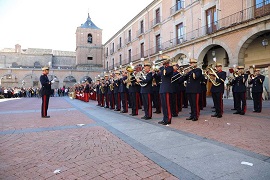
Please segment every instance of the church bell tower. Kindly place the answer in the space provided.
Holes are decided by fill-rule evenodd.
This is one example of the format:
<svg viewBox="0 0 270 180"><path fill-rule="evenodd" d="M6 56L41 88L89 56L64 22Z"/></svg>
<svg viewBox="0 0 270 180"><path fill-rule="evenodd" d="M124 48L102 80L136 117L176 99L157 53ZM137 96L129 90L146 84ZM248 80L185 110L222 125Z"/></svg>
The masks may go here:
<svg viewBox="0 0 270 180"><path fill-rule="evenodd" d="M91 19L88 12L88 16L86 22L77 28L76 33L76 61L77 69L83 69L90 70L94 68L101 68L103 64L102 61L102 29L98 28L91 20Z"/></svg>

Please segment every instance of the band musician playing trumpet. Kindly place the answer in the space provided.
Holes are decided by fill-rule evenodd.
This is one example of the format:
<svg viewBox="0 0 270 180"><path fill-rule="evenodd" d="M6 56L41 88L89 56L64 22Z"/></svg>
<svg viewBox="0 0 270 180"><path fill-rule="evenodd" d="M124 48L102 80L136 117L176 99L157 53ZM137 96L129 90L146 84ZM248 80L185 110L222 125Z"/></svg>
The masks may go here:
<svg viewBox="0 0 270 180"><path fill-rule="evenodd" d="M140 118L143 119L148 120L152 118L152 101L151 97L152 91L152 80L153 78L151 70L150 72L151 66L151 64L149 63L145 63L144 65L145 79L137 79L136 81L141 84L144 83L145 85L141 87L141 91L140 91L142 98L144 110L145 115L142 117Z"/></svg>
<svg viewBox="0 0 270 180"><path fill-rule="evenodd" d="M252 95L254 107L254 111L252 112L259 113L260 113L262 109L262 99L263 87L263 83L265 78L266 77L260 74L260 69L255 69L255 75L251 74L251 78L249 82L249 84L252 84Z"/></svg>
<svg viewBox="0 0 270 180"><path fill-rule="evenodd" d="M226 77L226 72L224 71L222 71L222 64L217 62L216 67L217 72L215 74L214 72L210 73L210 77L212 82L216 82L212 85L210 92L211 91L214 104L215 110L215 114L210 116L213 117L221 118L223 114L223 98L224 88L224 84Z"/></svg>

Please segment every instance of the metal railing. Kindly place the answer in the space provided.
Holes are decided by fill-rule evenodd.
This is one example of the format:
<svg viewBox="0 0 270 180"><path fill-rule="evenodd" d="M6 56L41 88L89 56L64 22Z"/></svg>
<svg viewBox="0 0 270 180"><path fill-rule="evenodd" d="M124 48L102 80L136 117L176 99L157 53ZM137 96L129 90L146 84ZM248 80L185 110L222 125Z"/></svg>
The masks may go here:
<svg viewBox="0 0 270 180"><path fill-rule="evenodd" d="M181 0L182 1L178 1L174 6L170 8L170 14L172 15L181 10L182 9L184 9L184 4L185 2Z"/></svg>
<svg viewBox="0 0 270 180"><path fill-rule="evenodd" d="M138 30L137 33L137 37L138 37L143 34L144 34L144 29L142 28Z"/></svg>
<svg viewBox="0 0 270 180"><path fill-rule="evenodd" d="M157 16L156 18L151 21L152 28L153 27L154 27L159 24L161 23L161 16Z"/></svg>

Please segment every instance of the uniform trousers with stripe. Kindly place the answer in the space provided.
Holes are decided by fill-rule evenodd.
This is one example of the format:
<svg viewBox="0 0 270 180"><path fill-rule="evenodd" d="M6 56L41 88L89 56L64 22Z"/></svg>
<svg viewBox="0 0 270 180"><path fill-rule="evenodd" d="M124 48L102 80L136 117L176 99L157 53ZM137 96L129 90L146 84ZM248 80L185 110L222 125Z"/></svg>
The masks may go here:
<svg viewBox="0 0 270 180"><path fill-rule="evenodd" d="M42 100L41 111L41 115L42 117L47 116L47 113L49 101L50 95L42 95Z"/></svg>
<svg viewBox="0 0 270 180"><path fill-rule="evenodd" d="M252 94L254 106L254 111L261 112L262 108L262 92L253 92Z"/></svg>
<svg viewBox="0 0 270 180"><path fill-rule="evenodd" d="M160 94L161 96L161 100L163 115L163 121L168 124L169 123L171 123L172 115L171 110L171 106L172 94L170 93L162 93Z"/></svg>
<svg viewBox="0 0 270 180"><path fill-rule="evenodd" d="M215 110L217 115L222 115L223 113L223 100L222 96L223 98L223 93L219 92L212 92L212 96L214 104Z"/></svg>
<svg viewBox="0 0 270 180"><path fill-rule="evenodd" d="M199 93L187 93L187 98L188 96L189 103L191 107L191 116L189 117L194 118L199 118L200 113L199 100Z"/></svg>
<svg viewBox="0 0 270 180"><path fill-rule="evenodd" d="M152 104L151 93L143 93L141 94L142 98L143 105L144 107L145 117L152 118Z"/></svg>
<svg viewBox="0 0 270 180"><path fill-rule="evenodd" d="M108 107L109 107L110 103L109 94L107 92L105 95L105 106Z"/></svg>
<svg viewBox="0 0 270 180"><path fill-rule="evenodd" d="M153 102L155 106L156 110L156 112L161 112L161 105L160 94L156 91L154 92L153 93Z"/></svg>
<svg viewBox="0 0 270 180"><path fill-rule="evenodd" d="M244 92L236 92L235 94L236 108L237 112L240 112L245 113L246 111L246 93Z"/></svg>
<svg viewBox="0 0 270 180"><path fill-rule="evenodd" d="M112 109L114 109L115 108L114 95L113 93L109 94L108 94L110 102L109 102L111 110Z"/></svg>
<svg viewBox="0 0 270 180"><path fill-rule="evenodd" d="M123 111L128 112L128 100L127 93L125 92L121 92L121 98Z"/></svg>
<svg viewBox="0 0 270 180"><path fill-rule="evenodd" d="M119 110L121 109L121 102L120 93L114 93L114 97L116 109Z"/></svg>
<svg viewBox="0 0 270 180"><path fill-rule="evenodd" d="M130 97L132 112L133 115L138 115L139 104L140 94L137 92L131 92L129 93Z"/></svg>
<svg viewBox="0 0 270 180"><path fill-rule="evenodd" d="M173 94L172 92L171 106L172 115L174 116L175 114L175 116L178 115L179 111L178 112L178 107L177 94L175 91Z"/></svg>

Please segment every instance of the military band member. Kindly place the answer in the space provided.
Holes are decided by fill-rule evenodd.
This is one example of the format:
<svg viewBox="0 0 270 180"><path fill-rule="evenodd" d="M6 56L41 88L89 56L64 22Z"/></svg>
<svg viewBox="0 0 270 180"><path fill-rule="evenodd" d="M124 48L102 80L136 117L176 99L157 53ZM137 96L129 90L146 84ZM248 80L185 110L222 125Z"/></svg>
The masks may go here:
<svg viewBox="0 0 270 180"><path fill-rule="evenodd" d="M134 116L138 115L139 104L140 100L139 102L140 96L140 87L137 82L134 75L134 72L131 72L130 75L131 77L130 82L131 80L130 84L131 83L129 87L129 91L130 101L132 111L133 112L129 115Z"/></svg>
<svg viewBox="0 0 270 180"><path fill-rule="evenodd" d="M236 114L245 115L246 111L246 86L245 84L248 78L248 74L244 74L244 66L240 66L236 69L238 69L238 73L234 80L232 80L232 83L235 84L235 93L236 109L237 111L232 114Z"/></svg>
<svg viewBox="0 0 270 180"><path fill-rule="evenodd" d="M126 71L122 71L122 78L120 78L120 81L119 92L121 96L122 108L121 114L122 113L127 113L128 111L128 96L127 98L128 92L126 87L127 73Z"/></svg>
<svg viewBox="0 0 270 180"><path fill-rule="evenodd" d="M89 95L90 91L90 86L88 81L86 80L84 88L84 100L85 102L89 102L89 97L90 93Z"/></svg>
<svg viewBox="0 0 270 180"><path fill-rule="evenodd" d="M105 93L104 95L105 91L105 85L104 78L101 78L100 83L99 90L100 104L101 107L104 107L105 103L104 104Z"/></svg>
<svg viewBox="0 0 270 180"><path fill-rule="evenodd" d="M177 117L179 112L178 107L178 92L180 88L180 84L179 81L174 81L173 83L172 81L173 93L172 91L172 96L171 107L172 117ZM175 63L172 63L173 69L173 76L177 76L179 74L178 69L177 63L173 62Z"/></svg>
<svg viewBox="0 0 270 180"><path fill-rule="evenodd" d="M95 86L97 101L98 102L97 106L101 106L100 94L99 93L100 85L100 81L98 78L96 81L96 86Z"/></svg>
<svg viewBox="0 0 270 180"><path fill-rule="evenodd" d="M109 89L109 76L106 74L104 77L104 82L105 86L104 84L104 90L105 104L104 108L109 108L109 93L108 95L109 91L108 93Z"/></svg>
<svg viewBox="0 0 270 180"><path fill-rule="evenodd" d="M113 87L114 91L115 107L116 105L115 110L116 111L120 111L121 107L121 99L119 91L120 82L119 80L120 72L118 71L115 72L114 85Z"/></svg>
<svg viewBox="0 0 270 180"><path fill-rule="evenodd" d="M190 59L190 63L191 69L188 73L183 76L183 80L186 80L187 82L186 88L186 92L191 108L191 114L189 118L186 118L186 120L188 120L197 121L199 117L200 113L199 102L199 95L201 91L201 83L202 70L199 68L197 68L197 60L195 59Z"/></svg>
<svg viewBox="0 0 270 180"><path fill-rule="evenodd" d="M153 96L153 103L155 107L156 111L152 112L154 113L159 114L161 113L161 101L159 92L160 88L161 77L161 73L160 73L159 69L155 69L157 70L153 70L153 80L152 84Z"/></svg>
<svg viewBox="0 0 270 180"><path fill-rule="evenodd" d="M113 74L110 74L109 84L108 87L109 85L108 91L108 95L109 101L110 109L115 109L114 95L113 86Z"/></svg>
<svg viewBox="0 0 270 180"><path fill-rule="evenodd" d="M263 87L263 83L265 78L266 77L260 74L260 69L255 69L255 75L251 75L251 81L250 79L249 84L252 84L252 95L254 107L254 111L252 112L259 113L262 111L262 99Z"/></svg>
<svg viewBox="0 0 270 180"><path fill-rule="evenodd" d="M217 78L214 74L210 74L210 78L212 78L217 84L215 85L213 84L211 88L211 91L214 104L215 110L215 114L210 116L213 117L221 118L223 114L223 98L224 88L224 84L226 77L226 72L224 71L222 71L222 64L218 63L216 65L217 73L216 73L218 77ZM217 85L218 83L220 85Z"/></svg>
<svg viewBox="0 0 270 180"><path fill-rule="evenodd" d="M207 77L203 76L202 75L201 82L201 86L200 101L200 110L203 110L204 107L206 107L206 98L207 86L206 88L207 84Z"/></svg>
<svg viewBox="0 0 270 180"><path fill-rule="evenodd" d="M153 78L151 70L150 72L151 66L151 64L149 63L145 63L144 67L145 79L137 79L137 82L141 84L145 84L145 86L142 86L140 91L142 98L144 109L144 111L145 115L140 119L143 119L147 120L152 118L152 101L151 97L152 91L152 78Z"/></svg>
<svg viewBox="0 0 270 180"><path fill-rule="evenodd" d="M169 59L163 61L163 65L164 66L160 67L161 79L160 91L159 92L161 97L161 101L163 114L163 120L157 123L164 125L171 124L172 115L171 110L171 102L173 86L172 87L171 79L173 75L173 67L169 65L170 61Z"/></svg>
<svg viewBox="0 0 270 180"><path fill-rule="evenodd" d="M54 80L51 81L49 80L47 75L49 74L49 67L43 67L42 70L42 75L40 77L40 82L42 86L41 91L42 102L41 109L41 117L44 118L51 118L47 114L48 107L50 95L51 95L51 84L54 83Z"/></svg>

